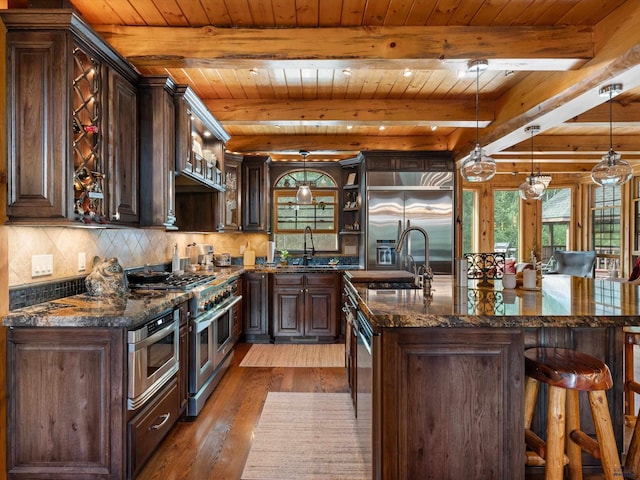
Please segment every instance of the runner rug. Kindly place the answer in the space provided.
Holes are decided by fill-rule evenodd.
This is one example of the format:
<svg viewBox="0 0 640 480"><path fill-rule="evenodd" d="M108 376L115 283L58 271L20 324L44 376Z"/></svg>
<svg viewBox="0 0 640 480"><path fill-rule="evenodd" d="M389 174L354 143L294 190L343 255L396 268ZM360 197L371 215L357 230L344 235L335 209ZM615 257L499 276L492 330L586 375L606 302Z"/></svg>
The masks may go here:
<svg viewBox="0 0 640 480"><path fill-rule="evenodd" d="M355 420L354 410L349 393L307 393L269 392L267 396L250 451L240 480L347 480L362 480L370 478L370 460L368 467L358 440L358 427Z"/></svg>
<svg viewBox="0 0 640 480"><path fill-rule="evenodd" d="M344 344L316 344L312 345L302 344L253 344L239 365L242 367L345 367L345 348Z"/></svg>

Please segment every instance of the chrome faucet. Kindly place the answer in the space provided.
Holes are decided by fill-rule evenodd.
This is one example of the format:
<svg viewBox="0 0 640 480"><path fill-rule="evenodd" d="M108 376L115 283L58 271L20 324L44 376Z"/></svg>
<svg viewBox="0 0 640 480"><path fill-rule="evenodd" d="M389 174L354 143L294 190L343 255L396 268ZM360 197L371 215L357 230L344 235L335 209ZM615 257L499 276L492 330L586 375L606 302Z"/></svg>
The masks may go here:
<svg viewBox="0 0 640 480"><path fill-rule="evenodd" d="M307 230L309 231L311 242L311 256L315 256L315 249L312 230L310 226L306 226L304 231L303 246L303 265L308 265L309 256L307 254Z"/></svg>
<svg viewBox="0 0 640 480"><path fill-rule="evenodd" d="M401 253L406 239L411 231L416 231L421 232L425 239L424 265L421 272L423 292L425 296L431 296L431 282L433 275L430 265L429 248L429 237L427 232L423 228L415 226L411 226L404 229L401 233L397 243L396 250L397 255Z"/></svg>
<svg viewBox="0 0 640 480"><path fill-rule="evenodd" d="M406 269L410 268L410 272L414 274L415 277L418 273L417 266L414 258L411 254L407 254L405 258L405 267Z"/></svg>

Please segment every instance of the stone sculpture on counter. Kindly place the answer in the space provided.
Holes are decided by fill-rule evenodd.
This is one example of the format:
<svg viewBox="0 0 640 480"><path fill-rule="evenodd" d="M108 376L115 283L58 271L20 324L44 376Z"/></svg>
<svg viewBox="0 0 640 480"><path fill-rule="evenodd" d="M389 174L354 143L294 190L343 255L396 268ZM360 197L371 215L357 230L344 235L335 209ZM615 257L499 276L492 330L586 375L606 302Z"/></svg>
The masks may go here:
<svg viewBox="0 0 640 480"><path fill-rule="evenodd" d="M118 297L124 297L128 290L128 286L126 276L122 267L115 257L109 259L96 256L93 262L93 268L90 274L86 277L85 282L87 294L93 296Z"/></svg>

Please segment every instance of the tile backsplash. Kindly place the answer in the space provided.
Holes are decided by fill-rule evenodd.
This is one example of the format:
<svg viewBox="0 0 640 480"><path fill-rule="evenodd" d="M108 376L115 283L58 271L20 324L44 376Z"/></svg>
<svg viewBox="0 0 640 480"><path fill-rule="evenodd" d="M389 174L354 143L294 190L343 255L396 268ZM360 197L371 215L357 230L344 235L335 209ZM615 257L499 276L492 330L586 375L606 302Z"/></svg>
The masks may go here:
<svg viewBox="0 0 640 480"><path fill-rule="evenodd" d="M43 282L85 275L91 271L94 257L116 257L123 268L132 268L150 264L167 263L171 261L173 246L177 243L181 257L186 257L186 246L191 243L204 244L212 244L216 253L229 253L234 257L240 256L240 247L246 245L249 240L257 256L266 256L268 238L267 234L256 234L238 233L210 234L175 232L168 232L157 229L120 228L116 229L94 229L63 227L38 227L4 226L7 230L8 243L9 279L9 287ZM39 277L31 277L31 256L43 254L53 254L53 274ZM86 270L82 272L78 271L78 255L82 251L86 255Z"/></svg>

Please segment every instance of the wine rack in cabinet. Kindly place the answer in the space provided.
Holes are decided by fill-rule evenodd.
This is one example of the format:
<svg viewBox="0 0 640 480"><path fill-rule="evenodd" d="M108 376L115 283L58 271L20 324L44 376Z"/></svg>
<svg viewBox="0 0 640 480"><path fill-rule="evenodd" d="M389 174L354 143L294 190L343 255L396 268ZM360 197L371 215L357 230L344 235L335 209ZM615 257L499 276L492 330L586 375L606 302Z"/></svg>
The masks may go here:
<svg viewBox="0 0 640 480"><path fill-rule="evenodd" d="M102 151L101 130L102 123L100 94L101 82L101 64L76 46L73 51L74 69L72 108L74 183L74 212L77 219L89 222L106 223L107 219L105 215L104 192L105 169Z"/></svg>

